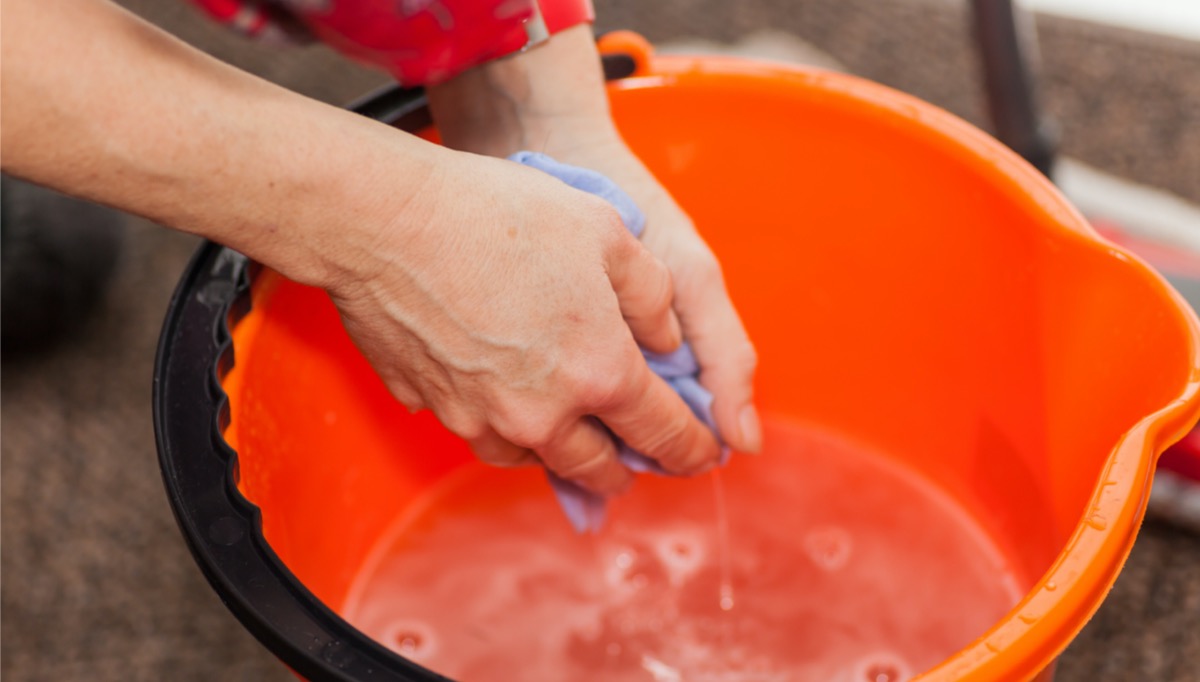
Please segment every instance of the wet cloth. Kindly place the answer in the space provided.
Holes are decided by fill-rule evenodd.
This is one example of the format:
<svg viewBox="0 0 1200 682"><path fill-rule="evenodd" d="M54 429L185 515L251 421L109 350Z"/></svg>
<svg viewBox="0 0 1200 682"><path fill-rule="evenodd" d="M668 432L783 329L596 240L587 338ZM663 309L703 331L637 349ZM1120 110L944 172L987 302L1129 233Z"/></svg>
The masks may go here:
<svg viewBox="0 0 1200 682"><path fill-rule="evenodd" d="M645 227L645 217L630 197L613 182L599 172L560 163L543 154L519 151L509 159L550 174L572 187L601 197L614 206L627 229L636 237L640 237ZM717 433L711 410L712 394L698 382L699 366L687 341L671 354L660 354L642 350L648 366L677 392L700 420ZM580 532L596 532L604 524L605 498L547 470L547 476L563 509L571 523ZM627 467L636 472L666 474L659 464L617 440L618 456Z"/></svg>

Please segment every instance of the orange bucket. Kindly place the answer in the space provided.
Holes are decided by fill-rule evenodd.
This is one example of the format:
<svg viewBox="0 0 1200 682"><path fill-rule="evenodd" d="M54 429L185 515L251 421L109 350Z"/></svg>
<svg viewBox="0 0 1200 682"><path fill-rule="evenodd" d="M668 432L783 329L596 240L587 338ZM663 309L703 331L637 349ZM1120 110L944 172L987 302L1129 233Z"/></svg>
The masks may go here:
<svg viewBox="0 0 1200 682"><path fill-rule="evenodd" d="M1196 318L1163 279L1131 254L1100 239L1048 181L990 137L929 104L857 78L798 67L722 58L652 57L642 40L623 34L608 37L605 48L633 56L635 72L609 86L614 116L630 145L686 208L722 263L733 298L761 355L756 395L765 418L803 421L846 436L918 473L972 517L1026 578L1018 604L918 678L927 681L1048 679L1053 661L1097 609L1120 570L1140 525L1157 456L1200 416L1200 343ZM183 531L209 579L245 625L300 674L313 679L441 679L376 645L336 615L372 549L412 498L472 460L467 448L427 414L410 415L392 399L348 339L327 296L264 271L250 279L237 255L209 245L184 279L164 332L156 383L156 422L166 483Z"/></svg>

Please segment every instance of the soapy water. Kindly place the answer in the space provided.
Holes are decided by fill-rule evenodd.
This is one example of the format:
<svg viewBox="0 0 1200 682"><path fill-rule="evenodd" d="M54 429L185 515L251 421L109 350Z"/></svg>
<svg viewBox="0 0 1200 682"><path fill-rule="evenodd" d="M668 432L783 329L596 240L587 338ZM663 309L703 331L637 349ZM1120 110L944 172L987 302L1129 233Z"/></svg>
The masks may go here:
<svg viewBox="0 0 1200 682"><path fill-rule="evenodd" d="M928 482L896 463L824 433L767 420L764 456L734 458L717 480L640 477L632 492L610 504L608 521L598 536L576 535L566 523L539 471L505 471L469 464L414 502L381 540L353 586L342 614L362 631L403 656L461 682L528 680L604 680L608 682L901 682L931 667L981 634L1013 606L1023 591L1010 566L971 518Z"/></svg>

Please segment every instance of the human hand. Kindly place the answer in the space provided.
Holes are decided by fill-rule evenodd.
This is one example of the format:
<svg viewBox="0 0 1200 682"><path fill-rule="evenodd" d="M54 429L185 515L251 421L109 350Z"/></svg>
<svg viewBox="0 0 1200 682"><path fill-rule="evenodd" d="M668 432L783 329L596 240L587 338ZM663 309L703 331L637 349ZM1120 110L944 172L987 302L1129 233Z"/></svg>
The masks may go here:
<svg viewBox="0 0 1200 682"><path fill-rule="evenodd" d="M341 275L326 285L350 334L395 396L410 409L430 408L447 428L468 440L481 460L506 467L541 462L557 474L603 494L618 492L629 484L632 475L618 462L611 432L673 473L690 474L714 466L720 455L716 441L678 396L646 366L637 345L667 353L680 345L680 326L670 306L673 294L668 269L630 234L608 202L571 188L538 171L485 157L446 151L425 184L391 220L402 223L391 228L347 235L341 243L361 246L339 251Z"/></svg>
<svg viewBox="0 0 1200 682"><path fill-rule="evenodd" d="M699 380L714 396L713 415L723 440L736 450L754 453L761 449L761 426L753 400L753 376L757 362L756 352L726 290L723 274L718 260L696 230L691 219L616 134L608 136L599 135L575 140L561 148L551 145L547 153L563 162L597 170L615 182L629 194L646 215L646 227L641 239L646 248L666 265L671 274L675 292L673 307L679 319L683 336L692 346L701 369Z"/></svg>
<svg viewBox="0 0 1200 682"><path fill-rule="evenodd" d="M444 142L451 147L502 157L521 150L541 151L561 162L596 170L613 180L632 197L648 218L642 242L671 272L675 293L673 304L685 337L691 344L701 368L700 381L714 395L713 412L722 440L737 451L756 452L761 448L761 428L753 400L753 378L756 354L726 291L719 264L682 209L625 144L611 121L596 46L587 27L577 27L552 37L547 45L469 71L449 82L429 89L430 103Z"/></svg>

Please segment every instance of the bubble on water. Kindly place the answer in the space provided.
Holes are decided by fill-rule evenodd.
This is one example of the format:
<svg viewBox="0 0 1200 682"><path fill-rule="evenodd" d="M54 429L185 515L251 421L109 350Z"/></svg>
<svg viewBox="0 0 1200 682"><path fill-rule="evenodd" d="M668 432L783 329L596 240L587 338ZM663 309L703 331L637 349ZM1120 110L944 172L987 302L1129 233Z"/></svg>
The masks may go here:
<svg viewBox="0 0 1200 682"><path fill-rule="evenodd" d="M408 621L393 624L385 642L393 650L406 658L418 658L430 656L435 647L435 638L430 628L424 623Z"/></svg>
<svg viewBox="0 0 1200 682"><path fill-rule="evenodd" d="M673 534L664 536L656 545L657 554L667 572L669 578L673 584L678 585L683 583L700 569L705 557L704 547L700 539L693 534Z"/></svg>
<svg viewBox="0 0 1200 682"><path fill-rule="evenodd" d="M655 552L641 548L624 548L614 556L606 573L606 583L617 589L616 594L639 593L651 587L662 586L670 580L667 568Z"/></svg>
<svg viewBox="0 0 1200 682"><path fill-rule="evenodd" d="M804 547L809 557L818 567L830 572L838 570L845 566L851 555L853 542L849 533L842 528L835 526L823 526L812 530L805 536Z"/></svg>
<svg viewBox="0 0 1200 682"><path fill-rule="evenodd" d="M899 673L893 666L886 664L877 664L870 667L866 673L866 678L867 682L898 682L899 677Z"/></svg>
<svg viewBox="0 0 1200 682"><path fill-rule="evenodd" d="M854 679L860 682L904 682L913 676L908 666L905 662L893 654L887 653L882 653L869 656L859 667L860 672Z"/></svg>
<svg viewBox="0 0 1200 682"><path fill-rule="evenodd" d="M689 568L697 566L704 557L704 549L695 537L677 537L665 539L659 548L659 553L663 560L672 565Z"/></svg>
<svg viewBox="0 0 1200 682"><path fill-rule="evenodd" d="M409 632L405 632L397 636L396 643L401 654L412 655L421 649L424 643L423 638L419 633Z"/></svg>
<svg viewBox="0 0 1200 682"><path fill-rule="evenodd" d="M633 548L623 548L614 555L605 572L606 582L612 586L622 586L628 583L632 570L640 558Z"/></svg>

